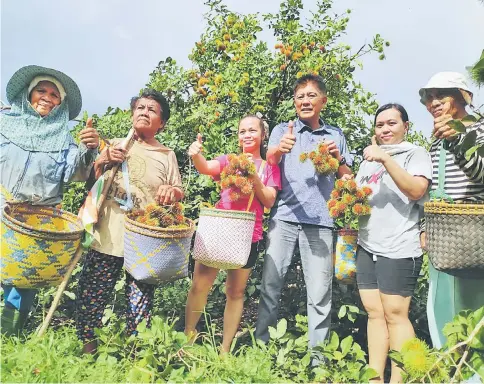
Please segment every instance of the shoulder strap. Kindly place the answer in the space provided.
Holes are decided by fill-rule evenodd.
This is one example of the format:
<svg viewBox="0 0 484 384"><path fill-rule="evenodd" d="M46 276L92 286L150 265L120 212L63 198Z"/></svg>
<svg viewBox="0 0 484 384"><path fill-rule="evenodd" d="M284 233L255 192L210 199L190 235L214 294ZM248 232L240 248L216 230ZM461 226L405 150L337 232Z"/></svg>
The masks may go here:
<svg viewBox="0 0 484 384"><path fill-rule="evenodd" d="M445 142L442 140L439 150L438 176L438 188L434 191L430 192L430 196L432 200L444 200L451 203L454 201L445 191L445 180L446 164L446 160L447 152L443 146Z"/></svg>

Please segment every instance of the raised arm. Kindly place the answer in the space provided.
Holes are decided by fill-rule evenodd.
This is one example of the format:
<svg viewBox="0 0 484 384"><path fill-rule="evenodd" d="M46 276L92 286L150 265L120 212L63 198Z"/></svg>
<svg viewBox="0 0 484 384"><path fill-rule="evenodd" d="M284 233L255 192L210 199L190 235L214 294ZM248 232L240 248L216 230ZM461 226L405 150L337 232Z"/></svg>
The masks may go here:
<svg viewBox="0 0 484 384"><path fill-rule="evenodd" d="M269 145L266 157L269 164L274 165L279 164L281 160L283 155L290 152L295 144L296 138L293 133L294 125L293 121L289 121L287 130L285 133L280 125L274 128L269 140Z"/></svg>
<svg viewBox="0 0 484 384"><path fill-rule="evenodd" d="M431 176L431 163L428 155L416 156L415 153L409 161L409 165L412 169L411 173L401 166L388 154L377 145L375 136L371 139L373 144L364 149L364 160L380 162L385 168L401 192L409 199L415 201L419 200L424 196L428 189ZM421 168L421 172L413 172L413 169ZM415 165L410 165L411 161Z"/></svg>
<svg viewBox="0 0 484 384"><path fill-rule="evenodd" d="M199 133L197 136L197 140L190 145L188 152L188 154L191 158L195 167L199 173L206 175L212 176L216 176L220 174L220 164L218 160L206 160L202 153L202 135Z"/></svg>

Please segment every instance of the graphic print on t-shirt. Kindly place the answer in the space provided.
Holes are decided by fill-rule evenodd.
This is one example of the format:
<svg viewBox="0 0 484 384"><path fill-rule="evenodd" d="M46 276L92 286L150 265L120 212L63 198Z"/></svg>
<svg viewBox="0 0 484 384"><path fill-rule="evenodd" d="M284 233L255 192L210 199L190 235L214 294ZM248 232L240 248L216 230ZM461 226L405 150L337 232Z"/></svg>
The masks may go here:
<svg viewBox="0 0 484 384"><path fill-rule="evenodd" d="M385 168L382 168L381 170L368 176L362 176L359 181L360 185L371 184L379 184L384 176L388 173Z"/></svg>
<svg viewBox="0 0 484 384"><path fill-rule="evenodd" d="M147 168L146 160L137 154L130 154L128 169L129 175L129 187L134 208L140 209L143 200L137 196L140 194L146 196L154 196L158 192L154 188L144 181ZM110 188L107 199L112 199L114 198L125 201L127 198L126 188L122 172L118 171ZM161 174L160 180L166 176L166 171L165 169L162 176Z"/></svg>

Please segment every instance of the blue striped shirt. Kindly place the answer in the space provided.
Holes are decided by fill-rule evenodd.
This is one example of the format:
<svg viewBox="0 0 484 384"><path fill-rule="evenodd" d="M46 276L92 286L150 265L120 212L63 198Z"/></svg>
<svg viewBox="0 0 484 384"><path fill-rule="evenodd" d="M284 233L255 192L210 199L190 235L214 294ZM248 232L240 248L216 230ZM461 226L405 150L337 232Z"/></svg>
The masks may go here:
<svg viewBox="0 0 484 384"><path fill-rule="evenodd" d="M320 120L320 128L313 130L298 119L295 121L293 133L296 137L296 142L290 153L282 155L280 164L282 189L279 193L271 213L271 218L297 223L333 227L333 221L329 214L326 202L334 186L336 174L324 175L317 174L311 161L301 162L299 158L301 153L313 151L322 140L333 140L339 148L341 155L345 157L348 167L352 165L353 158L349 151L345 137L341 129L329 125ZM288 130L288 122L277 125L272 131L269 140L269 146L278 146L281 138Z"/></svg>

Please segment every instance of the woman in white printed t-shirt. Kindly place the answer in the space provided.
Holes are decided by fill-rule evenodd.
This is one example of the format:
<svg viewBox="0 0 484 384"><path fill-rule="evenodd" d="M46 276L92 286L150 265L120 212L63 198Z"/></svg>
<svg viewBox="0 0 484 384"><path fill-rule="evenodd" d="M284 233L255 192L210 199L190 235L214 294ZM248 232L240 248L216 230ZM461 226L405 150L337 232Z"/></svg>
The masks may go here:
<svg viewBox="0 0 484 384"><path fill-rule="evenodd" d="M375 117L375 134L372 138L372 144L364 150L364 159L356 177L357 185L370 187L373 192L370 198L371 214L360 218L357 258L357 282L361 298L368 315L368 335L369 365L380 374L374 382L382 382L389 349L400 350L404 342L414 336L414 330L408 316L410 303L422 263L422 252L419 236L419 221L423 212L423 201L427 199L432 173L431 160L427 151L423 148L405 141L409 126L408 115L406 111L401 105L392 103L381 106L377 111ZM392 363L391 382L401 382L401 370Z"/></svg>

